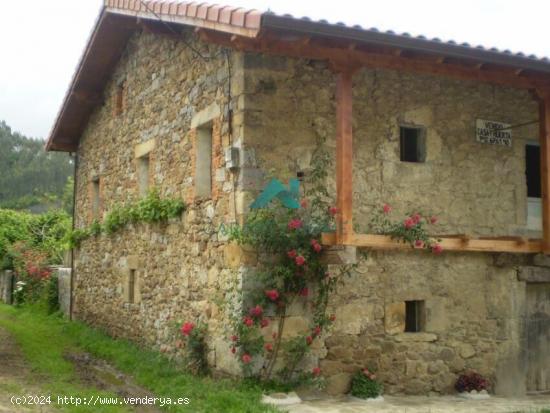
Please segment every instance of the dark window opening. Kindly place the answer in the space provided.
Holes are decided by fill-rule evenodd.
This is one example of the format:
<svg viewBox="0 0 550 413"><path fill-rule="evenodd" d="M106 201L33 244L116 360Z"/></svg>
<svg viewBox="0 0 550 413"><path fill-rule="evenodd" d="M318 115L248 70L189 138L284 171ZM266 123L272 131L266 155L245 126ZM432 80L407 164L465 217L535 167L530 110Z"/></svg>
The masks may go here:
<svg viewBox="0 0 550 413"><path fill-rule="evenodd" d="M100 198L101 194L100 193L100 179L99 177L95 177L92 181L92 215L94 219L96 219L100 218L101 199Z"/></svg>
<svg viewBox="0 0 550 413"><path fill-rule="evenodd" d="M136 270L132 269L130 271L128 282L128 302L130 303L134 303L135 299L135 290L136 274Z"/></svg>
<svg viewBox="0 0 550 413"><path fill-rule="evenodd" d="M114 112L116 116L117 116L121 115L124 111L125 107L125 99L126 87L125 82L121 82L117 87L115 99L115 107Z"/></svg>
<svg viewBox="0 0 550 413"><path fill-rule="evenodd" d="M424 301L406 301L406 313L405 332L419 332L423 331L424 327Z"/></svg>
<svg viewBox="0 0 550 413"><path fill-rule="evenodd" d="M402 127L400 129L400 160L404 162L425 162L426 155L425 138L425 132L423 128L415 127Z"/></svg>
<svg viewBox="0 0 550 413"><path fill-rule="evenodd" d="M541 198L541 183L540 160L540 147L536 145L532 145L528 144L525 148L526 156L526 173L527 193L528 197Z"/></svg>

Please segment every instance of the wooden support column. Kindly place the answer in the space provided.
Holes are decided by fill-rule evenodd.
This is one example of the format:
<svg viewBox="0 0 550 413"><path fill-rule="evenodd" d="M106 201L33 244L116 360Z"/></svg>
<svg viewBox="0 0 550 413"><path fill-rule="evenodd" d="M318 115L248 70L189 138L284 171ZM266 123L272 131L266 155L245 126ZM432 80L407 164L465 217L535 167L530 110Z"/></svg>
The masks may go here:
<svg viewBox="0 0 550 413"><path fill-rule="evenodd" d="M338 211L337 220L337 240L338 244L345 244L350 241L353 231L352 215L353 203L353 188L352 184L353 174L353 145L352 122L352 82L353 70L341 66L337 69L336 90L336 97L337 109L336 120L337 124L336 129L337 134L336 147L336 170L337 204Z"/></svg>
<svg viewBox="0 0 550 413"><path fill-rule="evenodd" d="M550 256L550 202L549 198L550 194L550 169L549 165L550 161L550 90L538 90L537 92L539 99L539 133L540 145L541 167L541 187L542 209L543 239L542 237L542 252Z"/></svg>

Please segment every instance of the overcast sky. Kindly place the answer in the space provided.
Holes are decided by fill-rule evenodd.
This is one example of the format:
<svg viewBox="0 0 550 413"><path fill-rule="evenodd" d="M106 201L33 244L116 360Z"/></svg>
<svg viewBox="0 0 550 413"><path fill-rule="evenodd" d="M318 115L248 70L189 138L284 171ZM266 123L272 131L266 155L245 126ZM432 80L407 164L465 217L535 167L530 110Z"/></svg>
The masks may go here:
<svg viewBox="0 0 550 413"><path fill-rule="evenodd" d="M47 137L102 3L102 0L0 0L0 120L4 120L15 130L32 137ZM550 2L543 0L414 0L355 1L351 0L322 1L316 0L227 0L227 4L302 16L364 26L441 38L524 52L541 56L550 56Z"/></svg>

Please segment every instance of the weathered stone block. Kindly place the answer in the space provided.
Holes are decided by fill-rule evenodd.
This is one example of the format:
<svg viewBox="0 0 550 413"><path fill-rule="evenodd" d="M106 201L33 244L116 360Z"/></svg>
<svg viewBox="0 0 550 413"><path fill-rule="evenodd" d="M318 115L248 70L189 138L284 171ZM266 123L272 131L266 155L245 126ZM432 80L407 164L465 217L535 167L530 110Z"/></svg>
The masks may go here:
<svg viewBox="0 0 550 413"><path fill-rule="evenodd" d="M225 245L224 248L224 260L225 264L230 268L238 268L244 265L255 265L257 262L257 256L256 252L245 248L233 242Z"/></svg>
<svg viewBox="0 0 550 413"><path fill-rule="evenodd" d="M340 373L329 377L326 381L326 392L330 395L337 395L349 392L351 381L351 375L347 373Z"/></svg>

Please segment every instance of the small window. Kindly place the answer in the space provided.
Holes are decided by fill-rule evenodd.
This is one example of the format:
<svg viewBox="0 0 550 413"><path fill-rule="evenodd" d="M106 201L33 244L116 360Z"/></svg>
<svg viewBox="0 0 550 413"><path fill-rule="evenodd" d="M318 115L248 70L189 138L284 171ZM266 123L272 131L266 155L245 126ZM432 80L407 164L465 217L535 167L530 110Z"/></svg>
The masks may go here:
<svg viewBox="0 0 550 413"><path fill-rule="evenodd" d="M138 178L139 196L146 196L149 190L150 160L149 155L145 155L137 159L138 174Z"/></svg>
<svg viewBox="0 0 550 413"><path fill-rule="evenodd" d="M425 132L424 128L416 127L412 127L400 126L400 160L404 162L417 162L415 163L425 162L426 157L425 136Z"/></svg>
<svg viewBox="0 0 550 413"><path fill-rule="evenodd" d="M406 308L405 332L420 332L424 330L424 324L425 318L424 314L425 308L424 301L418 301L405 301Z"/></svg>
<svg viewBox="0 0 550 413"><path fill-rule="evenodd" d="M92 195L91 193L92 199L91 198L92 215L93 219L99 219L100 217L101 202L100 195L100 177L96 177L91 181L92 191Z"/></svg>
<svg viewBox="0 0 550 413"><path fill-rule="evenodd" d="M197 128L195 161L195 195L200 198L208 198L211 196L212 186L212 126Z"/></svg>
<svg viewBox="0 0 550 413"><path fill-rule="evenodd" d="M125 82L121 82L121 83L117 85L114 106L115 104L114 110L115 116L119 116L120 115L124 112L125 106L126 90L126 86Z"/></svg>
<svg viewBox="0 0 550 413"><path fill-rule="evenodd" d="M131 269L129 274L128 281L128 302L130 303L134 303L135 301L136 275L136 271L135 269Z"/></svg>

